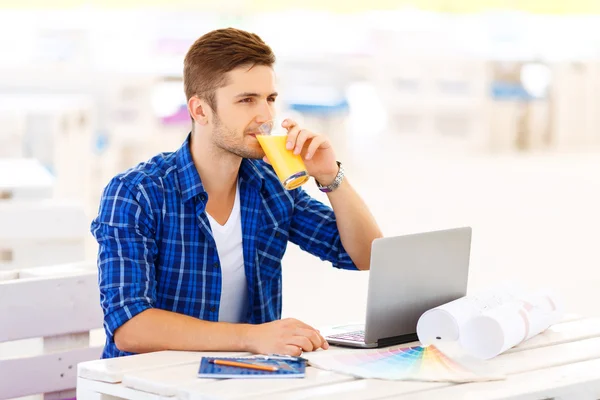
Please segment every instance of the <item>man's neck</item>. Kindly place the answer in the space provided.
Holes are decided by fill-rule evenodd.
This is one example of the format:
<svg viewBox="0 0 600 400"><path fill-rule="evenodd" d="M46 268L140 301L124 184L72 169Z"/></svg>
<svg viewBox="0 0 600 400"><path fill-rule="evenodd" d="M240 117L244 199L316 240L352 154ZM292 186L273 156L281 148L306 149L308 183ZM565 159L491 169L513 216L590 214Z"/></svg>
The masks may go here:
<svg viewBox="0 0 600 400"><path fill-rule="evenodd" d="M242 158L227 152L215 146L207 140L208 135L201 135L197 133L192 133L190 144L190 150L194 164L200 176L202 183L210 198L217 199L226 199L235 194L237 180Z"/></svg>

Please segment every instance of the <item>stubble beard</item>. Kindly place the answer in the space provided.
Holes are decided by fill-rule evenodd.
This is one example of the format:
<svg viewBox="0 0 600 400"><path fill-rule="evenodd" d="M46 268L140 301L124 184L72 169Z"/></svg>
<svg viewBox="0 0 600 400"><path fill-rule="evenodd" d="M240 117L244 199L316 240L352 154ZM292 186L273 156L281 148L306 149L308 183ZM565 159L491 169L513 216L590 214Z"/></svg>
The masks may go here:
<svg viewBox="0 0 600 400"><path fill-rule="evenodd" d="M252 148L245 145L244 140L244 136L240 137L236 132L226 127L215 113L214 127L212 136L214 145L218 148L226 152L233 154L242 158L255 159L263 159L264 153L260 147Z"/></svg>

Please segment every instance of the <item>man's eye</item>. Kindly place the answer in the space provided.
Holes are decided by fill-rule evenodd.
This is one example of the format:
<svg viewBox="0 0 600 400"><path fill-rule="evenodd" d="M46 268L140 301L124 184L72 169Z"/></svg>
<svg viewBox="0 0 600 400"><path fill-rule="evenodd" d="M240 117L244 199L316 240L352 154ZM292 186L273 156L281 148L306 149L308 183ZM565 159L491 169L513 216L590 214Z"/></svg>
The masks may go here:
<svg viewBox="0 0 600 400"><path fill-rule="evenodd" d="M251 98L245 98L243 99L239 102L245 103L249 103L253 101L253 99Z"/></svg>
<svg viewBox="0 0 600 400"><path fill-rule="evenodd" d="M274 97L269 97L268 100L270 102L275 102L276 98Z"/></svg>

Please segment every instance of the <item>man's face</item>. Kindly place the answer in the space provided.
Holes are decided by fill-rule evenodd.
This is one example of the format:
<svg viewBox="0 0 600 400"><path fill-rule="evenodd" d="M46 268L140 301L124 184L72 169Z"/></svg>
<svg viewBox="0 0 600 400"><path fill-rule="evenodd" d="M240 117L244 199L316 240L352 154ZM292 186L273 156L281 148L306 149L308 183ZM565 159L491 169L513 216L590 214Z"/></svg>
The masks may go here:
<svg viewBox="0 0 600 400"><path fill-rule="evenodd" d="M214 115L212 136L213 142L217 147L244 158L259 159L263 157L264 153L255 137L258 128L261 124L274 118L275 112L274 102L277 96L275 89L275 75L272 67L262 66L255 66L251 68L244 66L236 69L228 73L226 86L216 89L216 104L217 111Z"/></svg>

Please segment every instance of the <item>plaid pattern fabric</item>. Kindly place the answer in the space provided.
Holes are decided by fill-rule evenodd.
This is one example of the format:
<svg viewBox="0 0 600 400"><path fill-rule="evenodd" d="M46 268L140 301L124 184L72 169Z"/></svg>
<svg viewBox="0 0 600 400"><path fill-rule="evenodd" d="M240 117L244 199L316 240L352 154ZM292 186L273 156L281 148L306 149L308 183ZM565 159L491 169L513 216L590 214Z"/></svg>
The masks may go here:
<svg viewBox="0 0 600 400"><path fill-rule="evenodd" d="M91 224L91 230L99 245L98 261L100 293L107 339L102 358L122 356L132 354L118 350L114 342L114 331L138 313L153 307L175 312L210 321L218 321L221 285L221 273L218 255L205 210L208 197L191 157L188 137L181 148L174 153L162 153L113 178L104 190L98 215ZM357 269L341 244L334 214L331 208L312 198L301 189L285 191L270 166L262 161L243 159L239 173L239 180L244 261L248 287L248 311L244 322L256 324L277 320L281 317L282 293L281 261L289 240L323 260L329 261L337 268Z"/></svg>

